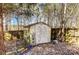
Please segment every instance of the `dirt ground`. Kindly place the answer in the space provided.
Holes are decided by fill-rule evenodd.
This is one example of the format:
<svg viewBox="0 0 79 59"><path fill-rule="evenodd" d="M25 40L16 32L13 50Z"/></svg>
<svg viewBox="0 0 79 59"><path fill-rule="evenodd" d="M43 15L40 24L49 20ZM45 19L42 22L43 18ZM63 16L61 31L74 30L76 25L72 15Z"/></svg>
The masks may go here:
<svg viewBox="0 0 79 59"><path fill-rule="evenodd" d="M67 44L63 42L63 43L60 42L55 44L51 43L50 43L38 45L34 47L26 53L23 54L25 55L79 55L79 48L78 48L74 46L67 45Z"/></svg>

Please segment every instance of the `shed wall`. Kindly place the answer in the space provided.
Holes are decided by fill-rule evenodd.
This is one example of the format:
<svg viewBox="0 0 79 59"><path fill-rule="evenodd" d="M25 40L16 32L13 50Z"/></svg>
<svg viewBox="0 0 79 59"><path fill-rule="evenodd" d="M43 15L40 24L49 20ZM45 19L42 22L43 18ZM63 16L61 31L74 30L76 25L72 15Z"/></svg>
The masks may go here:
<svg viewBox="0 0 79 59"><path fill-rule="evenodd" d="M51 38L50 40L51 36L50 31L51 33L51 28L46 25L45 25L41 23L38 24L34 25L30 27L30 32L32 36L32 43L33 45L38 44L50 42Z"/></svg>
<svg viewBox="0 0 79 59"><path fill-rule="evenodd" d="M50 35L51 29L51 28L46 25L42 24L37 24L36 27L36 44L45 43L50 42L51 34Z"/></svg>

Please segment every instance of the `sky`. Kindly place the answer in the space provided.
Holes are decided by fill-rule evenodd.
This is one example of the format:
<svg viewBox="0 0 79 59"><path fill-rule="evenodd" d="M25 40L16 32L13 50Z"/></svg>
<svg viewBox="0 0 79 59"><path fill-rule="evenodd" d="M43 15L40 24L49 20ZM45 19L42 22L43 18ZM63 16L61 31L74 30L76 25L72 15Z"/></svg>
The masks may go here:
<svg viewBox="0 0 79 59"><path fill-rule="evenodd" d="M16 18L12 18L11 23L13 25L17 25L17 21Z"/></svg>
<svg viewBox="0 0 79 59"><path fill-rule="evenodd" d="M37 18L36 20L36 16L32 16L28 21L23 21L27 24L25 25L30 24L36 22ZM11 24L13 25L17 25L17 20L14 16L12 19L11 17ZM19 22L21 22L21 20L23 19L19 18Z"/></svg>

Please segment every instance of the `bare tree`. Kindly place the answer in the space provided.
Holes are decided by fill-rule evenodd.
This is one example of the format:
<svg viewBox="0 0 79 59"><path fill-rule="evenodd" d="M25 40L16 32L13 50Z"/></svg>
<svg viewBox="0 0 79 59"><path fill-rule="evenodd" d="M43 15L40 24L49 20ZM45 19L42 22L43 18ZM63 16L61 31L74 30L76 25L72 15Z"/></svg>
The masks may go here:
<svg viewBox="0 0 79 59"><path fill-rule="evenodd" d="M4 42L4 38L3 25L3 13L2 8L3 10L2 5L1 3L0 6L0 54L1 54L5 53L5 49Z"/></svg>
<svg viewBox="0 0 79 59"><path fill-rule="evenodd" d="M61 39L60 37L61 41L64 41L64 36L65 32L64 34L65 26L64 28L65 23L65 19L66 9L66 2L65 4L63 3L62 3L61 16L61 28L60 26L61 30Z"/></svg>

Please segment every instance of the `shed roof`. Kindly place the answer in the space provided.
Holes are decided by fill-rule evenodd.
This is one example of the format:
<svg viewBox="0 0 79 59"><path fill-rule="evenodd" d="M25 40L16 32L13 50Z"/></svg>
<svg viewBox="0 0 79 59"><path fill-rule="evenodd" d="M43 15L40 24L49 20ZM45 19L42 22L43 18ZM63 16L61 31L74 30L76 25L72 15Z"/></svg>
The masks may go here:
<svg viewBox="0 0 79 59"><path fill-rule="evenodd" d="M46 25L51 28L56 30L57 29L62 29L60 28L53 28L49 25L43 22L35 22L37 23L33 23L28 25L24 25L24 29L25 28L36 25L37 24L42 24ZM65 28L65 30L79 30L79 28Z"/></svg>
<svg viewBox="0 0 79 59"><path fill-rule="evenodd" d="M36 25L37 24L42 24L46 25L51 28L51 26L43 22L36 22L38 23L28 24L30 25L25 25L24 28Z"/></svg>

